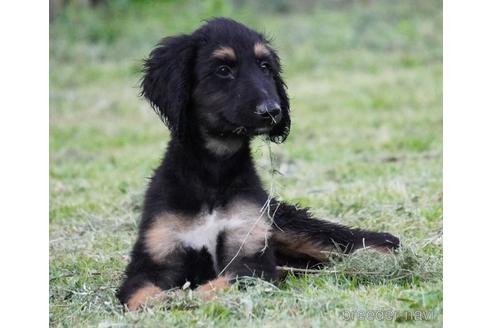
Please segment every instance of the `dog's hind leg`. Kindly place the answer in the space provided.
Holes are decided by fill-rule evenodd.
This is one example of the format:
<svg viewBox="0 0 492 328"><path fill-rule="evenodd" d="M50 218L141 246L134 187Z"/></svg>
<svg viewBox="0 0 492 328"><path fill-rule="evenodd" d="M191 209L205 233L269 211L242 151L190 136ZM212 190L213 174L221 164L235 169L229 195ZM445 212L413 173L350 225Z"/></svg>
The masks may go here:
<svg viewBox="0 0 492 328"><path fill-rule="evenodd" d="M387 252L398 248L400 243L398 238L388 233L375 232L352 228L322 220L313 218L308 211L285 203L272 201L270 206L273 218L273 238L277 255L278 265L287 264L298 267L325 261L331 253L349 253L361 248L372 248Z"/></svg>

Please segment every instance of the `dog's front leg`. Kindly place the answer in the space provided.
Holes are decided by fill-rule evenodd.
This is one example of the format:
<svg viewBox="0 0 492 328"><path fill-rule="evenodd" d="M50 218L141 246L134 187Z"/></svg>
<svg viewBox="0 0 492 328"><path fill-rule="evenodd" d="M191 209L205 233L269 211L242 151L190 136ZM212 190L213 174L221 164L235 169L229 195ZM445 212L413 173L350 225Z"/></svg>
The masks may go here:
<svg viewBox="0 0 492 328"><path fill-rule="evenodd" d="M399 247L400 242L398 238L388 233L384 233L352 228L318 219L312 217L308 211L282 202L273 202L270 206L274 223L271 227L274 229L273 234L276 250L280 257L294 259L313 259L319 261L326 260L330 253L349 253L361 248L373 248L382 251L391 251Z"/></svg>
<svg viewBox="0 0 492 328"><path fill-rule="evenodd" d="M224 240L222 246L218 247L219 269L218 277L200 286L197 290L199 297L204 300L209 300L215 297L216 293L221 290L228 288L232 284L238 282L241 284L244 277L257 277L265 280L274 281L277 277L276 260L273 249L270 244L272 243L271 238L259 240L253 240L255 236L249 236L245 241L240 239L231 238ZM228 237L234 237L233 233ZM254 252L251 247L255 248Z"/></svg>
<svg viewBox="0 0 492 328"><path fill-rule="evenodd" d="M277 274L275 258L272 250L269 246L267 249L260 253L250 256L232 258L226 263L218 277L202 285L197 289L199 297L204 300L209 300L215 297L216 293L221 290L228 288L232 284L237 282L241 284L243 279L246 277L257 277L269 281L273 281L277 278Z"/></svg>

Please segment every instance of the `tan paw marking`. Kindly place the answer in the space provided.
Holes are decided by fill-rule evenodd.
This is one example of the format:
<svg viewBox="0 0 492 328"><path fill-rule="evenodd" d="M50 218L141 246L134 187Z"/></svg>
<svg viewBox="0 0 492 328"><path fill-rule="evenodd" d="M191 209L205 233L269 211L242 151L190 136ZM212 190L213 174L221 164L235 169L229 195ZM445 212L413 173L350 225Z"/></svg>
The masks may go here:
<svg viewBox="0 0 492 328"><path fill-rule="evenodd" d="M219 277L204 284L198 287L196 291L199 298L204 301L208 301L214 299L218 291L226 289L230 287L229 277Z"/></svg>
<svg viewBox="0 0 492 328"><path fill-rule="evenodd" d="M162 291L160 288L150 283L137 290L129 299L127 303L128 308L131 312L137 310L143 305L151 299L159 295Z"/></svg>

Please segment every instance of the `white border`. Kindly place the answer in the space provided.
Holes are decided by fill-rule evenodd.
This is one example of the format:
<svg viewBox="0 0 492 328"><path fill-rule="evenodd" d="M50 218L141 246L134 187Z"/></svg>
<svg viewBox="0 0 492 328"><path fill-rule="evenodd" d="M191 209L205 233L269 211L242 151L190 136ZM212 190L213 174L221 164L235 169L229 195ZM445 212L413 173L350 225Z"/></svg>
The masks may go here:
<svg viewBox="0 0 492 328"><path fill-rule="evenodd" d="M491 289L489 280L491 259L490 251L492 211L492 193L491 189L492 151L492 69L492 26L491 21L492 5L490 1L448 1L444 2L444 207L444 326L469 327L480 327L489 322Z"/></svg>
<svg viewBox="0 0 492 328"><path fill-rule="evenodd" d="M2 286L0 327L21 323L38 327L42 321L48 323L48 52L48 1L5 1L0 4L0 28L2 47L0 65L1 96L0 117L1 168L0 173L2 208L0 235L2 258L1 278ZM444 3L444 201L445 288L444 301L445 326L478 326L480 322L488 322L491 290L489 279L491 216L492 197L491 186L492 121L490 115L492 108L491 2L485 1L448 1Z"/></svg>
<svg viewBox="0 0 492 328"><path fill-rule="evenodd" d="M0 317L0 327L30 326L35 327L49 325L48 285L49 279L48 210L48 137L49 119L48 68L49 62L48 1L2 1L0 5L0 37L2 48L0 52L0 102L0 166L1 215L0 220L0 245L2 254L0 268L0 298L2 313Z"/></svg>

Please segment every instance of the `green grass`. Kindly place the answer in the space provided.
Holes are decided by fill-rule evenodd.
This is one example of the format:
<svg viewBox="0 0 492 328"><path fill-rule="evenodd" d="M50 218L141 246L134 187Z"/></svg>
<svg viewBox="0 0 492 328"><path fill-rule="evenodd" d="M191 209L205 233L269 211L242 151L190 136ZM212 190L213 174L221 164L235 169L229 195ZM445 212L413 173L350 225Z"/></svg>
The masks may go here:
<svg viewBox="0 0 492 328"><path fill-rule="evenodd" d="M419 326L442 326L442 4L438 1L366 1L336 2L304 10L284 8L279 0L269 6L251 5L240 8L218 1L148 4L117 1L108 8L94 10L68 7L50 24L50 322L52 326L138 326L297 327L302 326L339 327L394 326L401 323ZM114 296L136 235L142 197L149 176L161 157L169 135L146 102L138 97L138 81L141 61L161 36L194 31L205 17L228 15L268 33L281 54L292 103L292 132L286 144L272 146L276 166L282 174L275 177L277 192L282 199L312 207L315 215L335 221L364 228L389 231L402 238L403 248L397 256L364 252L335 261L319 274L291 277L277 287L257 280L247 291L228 290L215 302L201 303L189 295L175 296L172 300L137 313L125 313ZM257 140L254 145L258 168L267 187L270 183L268 152L264 144ZM345 320L346 311L377 311L393 311L389 320ZM433 313L431 320L419 321L415 311Z"/></svg>

